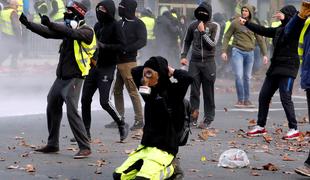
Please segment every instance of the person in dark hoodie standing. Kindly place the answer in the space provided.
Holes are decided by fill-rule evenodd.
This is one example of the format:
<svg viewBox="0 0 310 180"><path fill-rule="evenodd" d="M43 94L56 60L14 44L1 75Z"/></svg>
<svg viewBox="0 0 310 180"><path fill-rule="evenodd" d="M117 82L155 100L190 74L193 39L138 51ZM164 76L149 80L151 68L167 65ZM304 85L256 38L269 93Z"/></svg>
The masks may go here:
<svg viewBox="0 0 310 180"><path fill-rule="evenodd" d="M305 90L306 92L307 103L308 109L308 117L309 119L310 111L310 56L310 27L309 29L310 21L310 2L304 0L302 3L298 14L297 14L293 17L285 28L284 32L290 36L296 37L296 35L300 35L298 39L299 39L298 54L302 62L301 67L301 77L300 82L301 88ZM309 154L303 166L295 168L295 172L297 173L304 176L310 177L310 152L309 150Z"/></svg>
<svg viewBox="0 0 310 180"><path fill-rule="evenodd" d="M145 106L144 110L145 114L145 125L143 129L143 134L141 143L135 151L131 153L126 161L114 171L113 177L115 180L140 179L168 179L174 172L175 168L172 164L172 160L173 160L178 151L178 133L182 129L184 122L184 107L183 100L189 86L193 79L186 71L182 70L174 69L168 65L168 61L161 57L151 57L144 65L132 69L132 74L135 82L145 102ZM142 91L143 89L149 90L147 91Z"/></svg>
<svg viewBox="0 0 310 180"><path fill-rule="evenodd" d="M229 28L225 34L223 43L222 48L222 59L226 62L228 59L227 52L229 40L233 36L232 50L232 54L231 61L233 72L235 76L235 83L238 101L234 106L238 108L245 108L243 107L251 108L255 107L250 100L250 84L252 72L254 61L254 56L255 42L257 41L260 47L261 51L263 55L263 63L266 64L268 63L267 52L266 44L262 37L259 36L244 26L240 25L238 18L233 20ZM241 8L241 16L249 21L252 21L253 11L253 6L249 5L246 5Z"/></svg>
<svg viewBox="0 0 310 180"><path fill-rule="evenodd" d="M93 29L85 24L84 17L87 10L83 5L73 0L72 2L68 3L64 15L64 24L56 23L50 21L49 17L43 15L41 18L41 24L37 24L29 21L25 15L21 13L20 22L27 27L26 28L39 35L45 38L56 39L63 39L59 52L60 54L59 61L56 72L57 77L48 94L47 101L47 120L49 136L46 146L35 150L36 151L44 153L54 153L59 151L59 134L62 116L62 108L64 101L66 104L68 121L74 136L80 149L74 156L75 159L87 158L91 153L89 140L87 136L86 130L82 120L78 112L78 104L81 88L85 77L88 73L90 68L90 58L95 51L96 45L96 38Z"/></svg>
<svg viewBox="0 0 310 180"><path fill-rule="evenodd" d="M198 115L199 115L200 93L200 87L202 86L203 91L204 105L204 118L203 122L199 126L202 128L208 127L214 119L215 113L214 90L214 85L216 77L215 52L215 48L219 39L220 31L219 25L214 23L210 21L212 14L212 8L210 4L206 2L202 2L199 6L195 11L195 16L197 20L190 24L188 28L186 36L184 42L183 50L181 54L181 61L180 61L182 65L188 65L188 61L186 58L191 45L192 47L192 51L191 60L189 64L189 72L195 80L191 86L190 100L192 108L192 120L194 125L197 125Z"/></svg>
<svg viewBox="0 0 310 180"><path fill-rule="evenodd" d="M114 17L115 13L115 3L111 0L102 0L96 7L96 14L98 21L95 25L94 29L98 42L97 42L99 49L97 49L98 56L97 59L96 66L91 68L89 74L86 78L83 88L81 101L82 103L82 115L84 124L89 138L91 137L90 133L91 121L91 106L92 98L97 89L99 90L100 98L100 103L103 109L107 111L116 123L118 127L120 135L120 140L123 141L127 137L128 133L128 124L125 123L111 102L111 96L114 88L116 72L116 65L118 58L119 53L121 52L123 47L125 43L125 38L120 25L117 22Z"/></svg>
<svg viewBox="0 0 310 180"><path fill-rule="evenodd" d="M287 37L284 32L285 26L289 21L297 12L296 8L291 5L286 5L275 14L274 17L281 21L281 26L274 28L267 28L250 22L240 17L240 24L244 25L252 31L258 34L269 38L273 38L273 43L274 49L270 66L266 74L266 77L259 95L259 107L257 125L246 134L250 136L257 136L266 134L265 126L269 109L269 105L275 92L279 89L280 97L288 122L289 130L283 138L286 139L294 139L298 137L300 133L297 129L297 124L292 97L293 84L298 72L299 66L299 57L297 52L299 36L298 32L293 36Z"/></svg>
<svg viewBox="0 0 310 180"><path fill-rule="evenodd" d="M133 81L131 73L131 69L137 66L137 61L136 59L139 48L140 49L146 45L147 37L147 31L145 26L143 22L135 16L135 12L137 7L137 2L134 0L122 0L119 4L118 9L119 15L122 19L118 22L120 25L125 35L126 43L124 50L120 53L119 60L117 63L117 71L118 69L114 91L114 95L115 105L117 110L124 120L125 111L124 104L123 89L124 83L132 102L135 115L135 121L133 125L130 129L132 130L141 129L143 126L143 118L142 107L140 97Z"/></svg>

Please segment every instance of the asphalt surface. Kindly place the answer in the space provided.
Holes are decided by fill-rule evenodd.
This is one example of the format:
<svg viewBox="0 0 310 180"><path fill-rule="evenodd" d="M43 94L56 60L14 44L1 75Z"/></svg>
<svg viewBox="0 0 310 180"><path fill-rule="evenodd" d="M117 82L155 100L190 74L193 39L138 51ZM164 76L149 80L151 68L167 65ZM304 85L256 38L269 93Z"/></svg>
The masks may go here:
<svg viewBox="0 0 310 180"><path fill-rule="evenodd" d="M97 98L94 97L92 131L93 142L92 147L92 154L89 158L81 160L72 159L77 147L68 140L73 136L64 113L63 117L60 138L60 152L56 154L39 154L33 152L33 148L46 143L48 134L45 115L46 97L49 88L54 79L54 66L40 72L34 73L5 73L0 76L2 84L0 88L0 135L0 179L8 180L47 179L72 179L86 180L101 179L108 180L112 179L112 171L126 159L128 152L136 148L140 141L136 136L137 132L131 132L125 143L118 143L119 137L117 130L104 128L104 125L112 121L108 114L100 109ZM193 127L191 135L187 145L180 148L179 156L186 180L219 179L306 179L294 173L294 168L302 165L308 155L309 148L308 139L300 142L294 141L284 141L280 138L287 131L285 114L280 103L278 94L276 94L272 102L267 125L268 134L274 139L268 144L263 137L247 138L243 136L243 132L251 125L249 120L257 118L257 109L236 109L232 107L237 99L233 88L233 80L217 80L216 87L216 117L212 125L214 132L205 142L197 136L202 130ZM245 150L250 161L249 167L237 169L228 169L217 166L220 154L231 148L237 148ZM294 97L296 112L299 122L307 115L305 94L297 88ZM126 94L126 120L129 124L133 124L133 111L128 97ZM261 81L255 84L256 89L253 89L252 100L257 106L257 96ZM260 170L263 165L273 163L279 169L275 171ZM309 131L309 123L299 123L300 130L304 132ZM25 167L31 165L35 167L35 172L27 172ZM283 132L279 134L274 134L277 128L281 128ZM285 158L293 161L284 161Z"/></svg>

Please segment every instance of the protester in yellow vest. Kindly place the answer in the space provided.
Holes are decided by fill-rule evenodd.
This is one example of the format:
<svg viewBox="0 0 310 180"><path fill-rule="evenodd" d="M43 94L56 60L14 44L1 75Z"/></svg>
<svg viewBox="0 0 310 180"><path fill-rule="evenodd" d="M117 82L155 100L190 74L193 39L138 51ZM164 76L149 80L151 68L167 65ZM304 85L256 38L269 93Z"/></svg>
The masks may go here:
<svg viewBox="0 0 310 180"><path fill-rule="evenodd" d="M140 63L144 64L143 63L154 53L154 48L156 48L154 30L156 20L151 10L146 8L142 10L140 19L142 20L146 27L147 33L147 44L141 51L141 56L139 57Z"/></svg>
<svg viewBox="0 0 310 180"><path fill-rule="evenodd" d="M33 16L33 22L38 23L42 22L41 21L40 14L42 15L46 15L48 12L48 7L45 1L43 0L39 1L38 1L34 4L35 14Z"/></svg>
<svg viewBox="0 0 310 180"><path fill-rule="evenodd" d="M62 21L64 16L65 8L63 0L51 0L51 6L52 10L49 16L55 21L57 22Z"/></svg>
<svg viewBox="0 0 310 180"><path fill-rule="evenodd" d="M21 30L20 24L18 21L17 6L16 2L12 1L7 4L6 3L4 8L1 12L0 19L0 30L2 35L2 39L0 43L3 43L1 50L2 49L0 56L0 64L10 56L12 55L11 60L11 67L16 69L17 65L17 60L20 48Z"/></svg>
<svg viewBox="0 0 310 180"><path fill-rule="evenodd" d="M54 153L59 151L59 135L60 123L62 116L62 106L65 101L67 108L67 115L70 126L80 150L74 157L76 159L86 158L91 154L89 138L87 136L84 124L77 110L81 88L85 77L88 73L90 68L90 59L95 51L96 45L96 37L93 29L85 24L84 17L87 10L82 4L75 1L73 1L67 4L67 10L64 14L64 23L59 23L51 22L49 18L44 14L41 18L41 24L30 22L23 13L20 17L20 22L33 32L43 37L53 39L61 39L63 40L59 50L60 54L59 61L56 72L57 77L48 94L47 115L48 129L49 135L47 145L41 148L35 150L35 151L45 153Z"/></svg>

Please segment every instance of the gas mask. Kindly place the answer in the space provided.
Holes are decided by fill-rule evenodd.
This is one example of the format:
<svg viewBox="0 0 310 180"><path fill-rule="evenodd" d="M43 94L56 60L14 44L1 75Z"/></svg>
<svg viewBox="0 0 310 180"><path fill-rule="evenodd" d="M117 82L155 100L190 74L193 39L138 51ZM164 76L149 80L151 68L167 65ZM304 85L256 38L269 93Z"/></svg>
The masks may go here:
<svg viewBox="0 0 310 180"><path fill-rule="evenodd" d="M65 12L64 15L64 22L66 26L71 28L73 29L77 29L79 25L78 21L74 20L76 19L76 17L73 13Z"/></svg>
<svg viewBox="0 0 310 180"><path fill-rule="evenodd" d="M150 95L151 93L151 87L157 86L159 78L158 72L157 72L150 68L146 67L143 70L143 76L141 82L142 86L139 87L139 93L143 95Z"/></svg>

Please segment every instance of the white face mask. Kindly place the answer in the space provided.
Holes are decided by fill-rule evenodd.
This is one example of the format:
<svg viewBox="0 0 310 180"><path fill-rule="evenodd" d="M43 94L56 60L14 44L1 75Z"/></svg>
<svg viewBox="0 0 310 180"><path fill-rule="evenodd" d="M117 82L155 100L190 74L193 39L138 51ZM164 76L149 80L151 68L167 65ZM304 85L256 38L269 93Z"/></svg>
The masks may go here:
<svg viewBox="0 0 310 180"><path fill-rule="evenodd" d="M69 19L65 20L65 25L73 29L77 29L79 24L78 23L78 22L74 20L70 20Z"/></svg>

